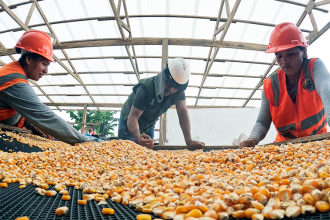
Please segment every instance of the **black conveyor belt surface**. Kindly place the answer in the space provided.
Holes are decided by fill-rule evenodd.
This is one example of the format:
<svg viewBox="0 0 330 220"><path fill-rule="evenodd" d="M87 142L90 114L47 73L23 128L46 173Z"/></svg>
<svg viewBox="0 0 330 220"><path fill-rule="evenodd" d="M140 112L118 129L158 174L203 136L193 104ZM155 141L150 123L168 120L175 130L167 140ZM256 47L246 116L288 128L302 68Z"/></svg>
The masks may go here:
<svg viewBox="0 0 330 220"><path fill-rule="evenodd" d="M31 184L26 187L27 188L20 189L18 183L8 184L8 188L0 188L0 220L13 220L18 217L28 216L30 220L51 220L55 219L68 220L90 220L94 219L101 220L135 220L137 215L141 213L136 210L120 204L113 202L109 199L107 201L107 205L96 205L99 203L94 200L88 201L87 205L79 205L77 202L78 199L82 199L84 193L80 190L76 190L72 187L66 187L71 197L70 201L64 201L61 199L62 195L58 193L53 197L42 196L35 193L34 188L36 187ZM62 216L56 216L55 212L56 208L66 206L69 208L69 212ZM115 210L114 215L106 215L102 214L102 208L111 208ZM54 186L50 186L48 190L54 189Z"/></svg>
<svg viewBox="0 0 330 220"><path fill-rule="evenodd" d="M29 153L34 152L42 152L42 150L38 147L34 146L30 147L29 145L21 143L16 140L16 138L10 138L12 137L5 135L7 134L0 134L0 150L2 151L11 153L16 152L25 152ZM8 141L12 139L13 139L12 142ZM7 139L9 140L4 140ZM9 151L10 150L12 151Z"/></svg>
<svg viewBox="0 0 330 220"><path fill-rule="evenodd" d="M0 220L13 220L18 217L27 216L32 220L53 220L57 219L66 220L89 220L93 219L98 220L98 219L102 220L106 219L113 220L135 220L137 215L142 213L123 205L107 200L107 205L102 205L98 206L95 200L90 201L85 205L79 205L77 202L78 199L82 199L84 193L80 190L76 190L72 187L67 188L72 199L68 201L61 200L62 195L58 193L53 197L42 196L35 193L34 191L35 187L31 184L25 188L19 189L19 183L8 184L8 188L0 188ZM318 212L314 214L305 216L301 215L294 220L330 220L330 212L324 213ZM69 212L62 216L56 216L55 212L56 208L66 206L69 208ZM111 208L115 210L115 215L102 215L102 208ZM50 186L48 190L54 189L54 186ZM284 218L284 220L288 220L293 218ZM153 219L156 217L152 215Z"/></svg>

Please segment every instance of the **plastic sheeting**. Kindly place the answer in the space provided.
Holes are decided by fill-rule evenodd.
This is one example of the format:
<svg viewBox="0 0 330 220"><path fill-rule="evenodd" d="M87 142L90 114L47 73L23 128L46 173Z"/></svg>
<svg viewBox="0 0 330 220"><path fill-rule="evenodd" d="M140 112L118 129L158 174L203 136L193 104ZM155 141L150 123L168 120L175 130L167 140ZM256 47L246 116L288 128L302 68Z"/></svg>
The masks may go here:
<svg viewBox="0 0 330 220"><path fill-rule="evenodd" d="M191 125L191 134L193 139L198 139L203 142L208 146L223 145L231 145L235 137L237 139L242 132L249 136L256 121L260 109L256 108L208 108L206 109L188 109ZM185 145L183 134L180 127L178 117L175 109L171 109L167 111L167 128L167 145ZM274 142L276 135L276 131L272 123L272 125L265 139L259 144Z"/></svg>
<svg viewBox="0 0 330 220"><path fill-rule="evenodd" d="M206 108L204 109L188 109L191 126L191 135L193 140L198 140L204 142L208 146L231 145L234 139L239 137L242 132L248 136L249 136L257 119L260 108ZM179 124L177 113L175 109L171 109L167 111L166 126L166 132L167 140L166 145L185 145L183 134ZM261 141L260 144L265 144L274 142L277 133L273 124L272 124L264 140ZM330 130L329 124L327 128L329 132Z"/></svg>

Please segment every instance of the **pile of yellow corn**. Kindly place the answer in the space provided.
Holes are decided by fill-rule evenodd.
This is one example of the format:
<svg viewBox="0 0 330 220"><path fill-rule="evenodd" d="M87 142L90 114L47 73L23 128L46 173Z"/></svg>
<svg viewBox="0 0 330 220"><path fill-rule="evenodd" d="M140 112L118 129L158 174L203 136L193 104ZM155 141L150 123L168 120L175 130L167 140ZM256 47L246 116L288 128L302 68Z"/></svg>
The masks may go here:
<svg viewBox="0 0 330 220"><path fill-rule="evenodd" d="M302 214L313 213L317 210L325 213L330 210L330 167L328 162L330 146L330 141L326 140L308 143L277 146L260 146L253 149L223 150L207 152L182 150L178 151L156 151L150 150L128 141L116 141L97 143L86 143L72 146L59 142L53 142L30 135L21 136L7 132L7 135L18 138L21 142L40 147L46 151L35 153L7 153L0 151L0 173L1 187L7 187L8 183L19 182L21 188L30 183L36 186L36 193L45 196L53 196L57 193L63 194L62 199L67 200L71 199L66 188L71 187L84 192L83 200L78 200L79 204L84 205L90 200L96 200L102 204L107 199L133 207L146 214L138 215L137 219L143 220L152 219L148 213L153 213L163 219L186 220L224 220L232 216L236 218L251 218L255 220L260 220L265 218L278 219L287 217L296 217ZM49 185L55 185L56 191L47 191ZM68 210L62 207L57 214L64 214ZM104 210L103 214L113 214L113 210Z"/></svg>

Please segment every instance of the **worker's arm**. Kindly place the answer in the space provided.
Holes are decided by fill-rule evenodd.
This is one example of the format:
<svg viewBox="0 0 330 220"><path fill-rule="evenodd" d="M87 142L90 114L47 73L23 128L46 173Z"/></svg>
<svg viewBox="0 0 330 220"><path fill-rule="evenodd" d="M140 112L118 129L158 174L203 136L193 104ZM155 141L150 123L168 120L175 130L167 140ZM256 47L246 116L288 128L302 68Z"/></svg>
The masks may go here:
<svg viewBox="0 0 330 220"><path fill-rule="evenodd" d="M147 134L140 134L139 126L138 121L143 112L135 107L134 108L134 104L131 109L127 119L127 123L128 129L130 133L135 139L137 143L150 149L153 148L154 144L154 140L150 138Z"/></svg>
<svg viewBox="0 0 330 220"><path fill-rule="evenodd" d="M137 143L150 149L153 148L154 144L154 140L153 140L146 134L140 134L140 131L138 121L140 117L143 113L145 109L148 104L148 99L145 97L148 97L148 92L147 88L143 85L141 85L137 88L136 92L130 112L127 119L127 126L130 133L135 139Z"/></svg>
<svg viewBox="0 0 330 220"><path fill-rule="evenodd" d="M260 141L264 139L270 127L272 120L270 111L269 102L265 94L263 89L262 91L261 106L257 120L255 125L250 135L248 140L242 142L240 145L241 148L246 147L253 147L259 143Z"/></svg>
<svg viewBox="0 0 330 220"><path fill-rule="evenodd" d="M197 141L193 141L191 138L191 133L190 120L187 107L186 106L186 100L181 100L176 104L176 108L179 120L180 126L184 135L184 138L186 143L188 147L201 148L205 147L205 143Z"/></svg>
<svg viewBox="0 0 330 220"><path fill-rule="evenodd" d="M327 118L328 125L330 125L330 95L329 97L330 91L330 76L329 72L324 64L321 59L316 59L316 60L313 67L313 76L316 90L321 99Z"/></svg>
<svg viewBox="0 0 330 220"><path fill-rule="evenodd" d="M82 135L69 124L57 115L48 107L41 102L31 86L25 83L19 83L8 88L0 92L0 97L1 101L5 103L9 106L14 109L27 120L35 126L40 129L44 132L64 142L71 144L85 142L89 140L86 136Z"/></svg>

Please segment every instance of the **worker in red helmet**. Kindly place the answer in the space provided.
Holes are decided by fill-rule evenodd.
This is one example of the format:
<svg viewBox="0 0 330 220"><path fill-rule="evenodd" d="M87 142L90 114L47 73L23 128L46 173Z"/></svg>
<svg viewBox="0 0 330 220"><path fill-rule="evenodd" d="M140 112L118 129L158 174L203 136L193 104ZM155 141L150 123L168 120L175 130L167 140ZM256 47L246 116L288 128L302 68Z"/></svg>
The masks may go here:
<svg viewBox="0 0 330 220"><path fill-rule="evenodd" d="M325 116L330 115L330 74L321 60L316 58L308 59L307 52L308 43L299 28L295 25L291 23L282 23L277 25L271 34L268 49L265 53L275 53L276 60L281 69L264 80L262 95L260 112L256 123L248 140L241 143L239 147L254 147L266 136L272 121L277 131L275 142L279 142L296 138L319 134L327 132L327 123L330 120Z"/></svg>
<svg viewBox="0 0 330 220"><path fill-rule="evenodd" d="M46 135L51 139L55 137L60 140L71 144L89 141L87 137L81 134L65 121L58 116L48 107L41 102L31 86L29 84L28 79L37 81L47 73L50 62L54 62L52 57L53 49L50 37L42 31L33 30L24 33L15 46L17 52L21 54L19 61L12 62L0 68L0 123L17 127L31 129L37 134L44 136Z"/></svg>

